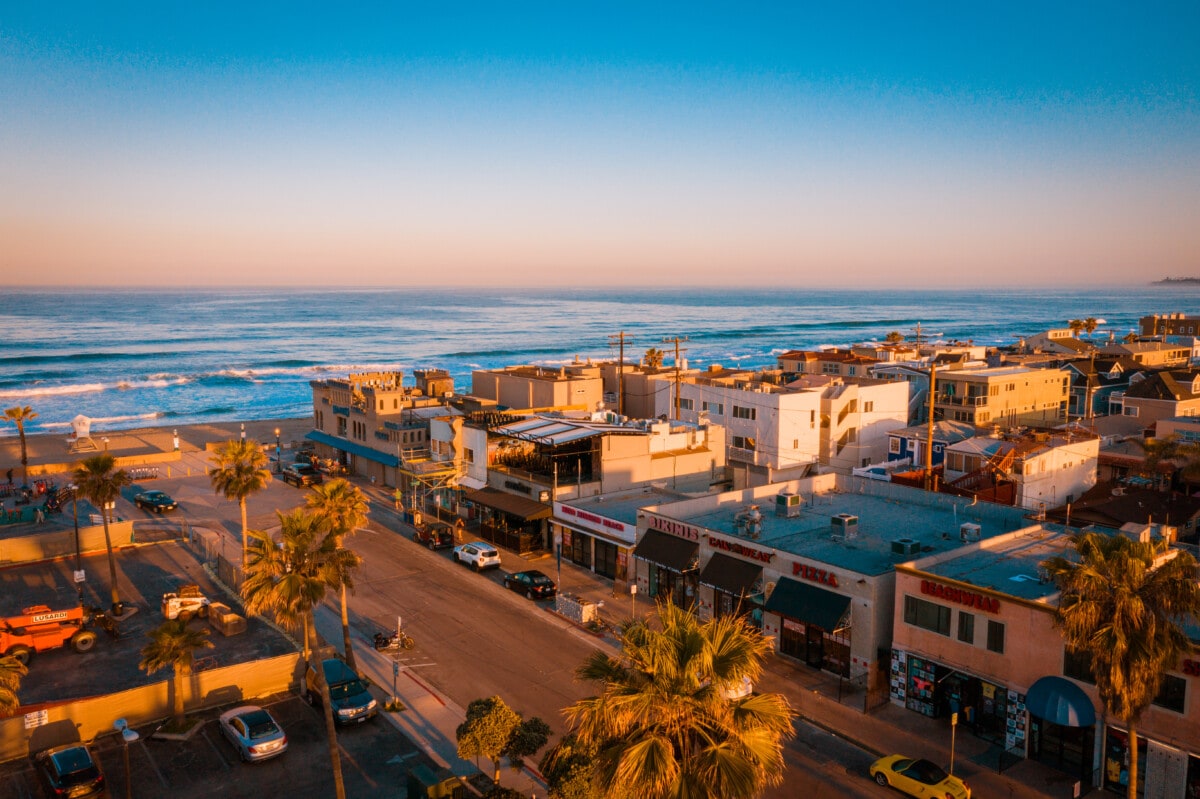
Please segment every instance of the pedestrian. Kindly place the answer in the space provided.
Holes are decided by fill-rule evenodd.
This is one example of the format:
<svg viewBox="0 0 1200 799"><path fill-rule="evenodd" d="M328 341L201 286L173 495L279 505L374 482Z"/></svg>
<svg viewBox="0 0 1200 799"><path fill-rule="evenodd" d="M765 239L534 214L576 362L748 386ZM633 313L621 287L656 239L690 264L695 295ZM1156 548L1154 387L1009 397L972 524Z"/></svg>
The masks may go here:
<svg viewBox="0 0 1200 799"><path fill-rule="evenodd" d="M38 506L35 510L34 519L36 524L41 524L44 522L45 518L42 507Z"/></svg>
<svg viewBox="0 0 1200 799"><path fill-rule="evenodd" d="M7 482L9 486L13 486L13 469L10 467L7 471Z"/></svg>
<svg viewBox="0 0 1200 799"><path fill-rule="evenodd" d="M401 489L397 488L396 489L393 496L394 498L394 505L396 510L400 510L401 506L402 494Z"/></svg>

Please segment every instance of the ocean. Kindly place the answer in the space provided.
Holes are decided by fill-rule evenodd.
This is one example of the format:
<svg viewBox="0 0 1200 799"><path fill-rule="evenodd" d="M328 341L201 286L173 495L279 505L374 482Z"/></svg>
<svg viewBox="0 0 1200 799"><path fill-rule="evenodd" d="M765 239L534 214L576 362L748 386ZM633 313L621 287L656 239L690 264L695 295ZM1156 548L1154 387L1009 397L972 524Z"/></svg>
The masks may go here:
<svg viewBox="0 0 1200 799"><path fill-rule="evenodd" d="M453 289L5 290L0 296L0 408L29 405L39 416L26 426L29 433L65 433L77 414L92 418L94 432L149 426L298 417L311 415L310 380L343 376L359 370L447 369L461 392L469 389L472 370L517 364L560 365L574 360L615 358L615 335L626 334L626 357L635 360L651 347L674 353L670 338L682 337L683 356L691 366L767 367L783 351L882 340L893 330L913 339L919 323L923 337L1001 345L1080 317L1102 320L1093 338L1124 337L1144 314L1181 312L1200 315L1200 287L1175 285L1110 289L975 291L745 289L585 289L581 290ZM17 435L14 424L0 424L0 435Z"/></svg>

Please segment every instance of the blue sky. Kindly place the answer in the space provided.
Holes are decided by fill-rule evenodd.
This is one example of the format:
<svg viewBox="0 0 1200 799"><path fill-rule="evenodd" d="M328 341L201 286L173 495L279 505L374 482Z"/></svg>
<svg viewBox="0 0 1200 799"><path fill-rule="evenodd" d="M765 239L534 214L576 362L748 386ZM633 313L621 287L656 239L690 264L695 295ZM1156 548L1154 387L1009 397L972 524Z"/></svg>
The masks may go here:
<svg viewBox="0 0 1200 799"><path fill-rule="evenodd" d="M817 286L1115 284L1200 272L1200 103L1200 5L885 4L759 5L538 4L313 5L7 3L0 9L0 272L6 285L435 285L776 284Z"/></svg>

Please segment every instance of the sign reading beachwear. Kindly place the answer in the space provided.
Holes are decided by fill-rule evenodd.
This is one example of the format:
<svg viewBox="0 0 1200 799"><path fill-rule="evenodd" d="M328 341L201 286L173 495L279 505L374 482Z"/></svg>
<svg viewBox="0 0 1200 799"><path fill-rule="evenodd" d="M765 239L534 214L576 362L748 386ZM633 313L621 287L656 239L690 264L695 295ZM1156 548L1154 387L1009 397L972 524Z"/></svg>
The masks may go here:
<svg viewBox="0 0 1200 799"><path fill-rule="evenodd" d="M735 542L728 541L714 536L708 536L708 544L715 549L719 549L754 560L769 563L774 558L775 553L754 548Z"/></svg>
<svg viewBox="0 0 1200 799"><path fill-rule="evenodd" d="M989 613L998 613L1000 608L999 600L980 593L954 587L947 586L927 580L922 580L921 585L922 593L955 603L968 606Z"/></svg>
<svg viewBox="0 0 1200 799"><path fill-rule="evenodd" d="M1182 665L1182 670L1185 675L1192 676L1200 676L1200 661L1185 659Z"/></svg>
<svg viewBox="0 0 1200 799"><path fill-rule="evenodd" d="M648 528L689 540L699 542L701 536L699 528L680 522L652 515L647 515Z"/></svg>
<svg viewBox="0 0 1200 799"><path fill-rule="evenodd" d="M832 572L809 565L796 562L794 562L792 570L794 575L810 581L836 588L839 584L836 574Z"/></svg>

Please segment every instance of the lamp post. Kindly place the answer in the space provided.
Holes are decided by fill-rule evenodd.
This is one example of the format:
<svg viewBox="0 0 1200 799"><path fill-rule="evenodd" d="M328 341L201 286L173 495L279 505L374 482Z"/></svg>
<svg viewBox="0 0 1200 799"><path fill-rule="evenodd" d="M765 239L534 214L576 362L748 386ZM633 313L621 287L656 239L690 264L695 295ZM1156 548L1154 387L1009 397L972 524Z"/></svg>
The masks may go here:
<svg viewBox="0 0 1200 799"><path fill-rule="evenodd" d="M280 430L277 426L274 430L276 441L276 471L277 473L281 472L281 457L280 434Z"/></svg>
<svg viewBox="0 0 1200 799"><path fill-rule="evenodd" d="M125 771L126 791L126 799L132 799L132 784L130 763L129 756L129 745L139 740L140 736L136 731L128 727L126 720L124 718L115 720L112 727L120 732L123 740L123 755Z"/></svg>
<svg viewBox="0 0 1200 799"><path fill-rule="evenodd" d="M77 510L77 496L78 490L75 485L71 485L69 488L73 512L73 521L76 555L76 559L74 579L77 585L80 605L82 606L83 602L83 573L81 561L81 546L79 534L79 530Z"/></svg>
<svg viewBox="0 0 1200 799"><path fill-rule="evenodd" d="M246 436L244 423L241 423L240 436L241 441L245 441Z"/></svg>

